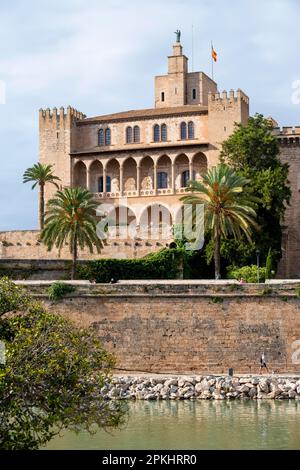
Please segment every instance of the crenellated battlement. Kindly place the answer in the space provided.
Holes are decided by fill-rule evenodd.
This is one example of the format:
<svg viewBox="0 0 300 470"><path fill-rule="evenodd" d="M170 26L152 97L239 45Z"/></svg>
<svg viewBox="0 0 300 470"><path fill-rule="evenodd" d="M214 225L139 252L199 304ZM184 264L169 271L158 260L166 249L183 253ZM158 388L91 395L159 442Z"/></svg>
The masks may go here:
<svg viewBox="0 0 300 470"><path fill-rule="evenodd" d="M214 102L218 102L221 104L225 105L225 104L241 102L245 102L245 104L249 105L249 97L240 89L239 89L235 92L234 90L230 90L229 94L225 89L222 93L219 92L215 93L209 92L208 95L208 102L210 103Z"/></svg>
<svg viewBox="0 0 300 470"><path fill-rule="evenodd" d="M300 126L284 126L282 127L274 127L273 132L274 134L279 136L281 135L285 136L300 135Z"/></svg>
<svg viewBox="0 0 300 470"><path fill-rule="evenodd" d="M66 107L68 108L60 107L58 110L55 106L52 110L49 108L44 109L40 108L39 113L40 121L46 124L48 123L57 124L64 122L68 122L72 123L78 120L81 120L87 117L83 113L70 106Z"/></svg>

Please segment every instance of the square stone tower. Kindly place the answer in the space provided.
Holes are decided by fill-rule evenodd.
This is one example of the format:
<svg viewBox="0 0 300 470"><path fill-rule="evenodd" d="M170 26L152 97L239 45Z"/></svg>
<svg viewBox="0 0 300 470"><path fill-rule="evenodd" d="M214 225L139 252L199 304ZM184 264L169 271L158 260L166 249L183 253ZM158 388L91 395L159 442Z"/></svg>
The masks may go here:
<svg viewBox="0 0 300 470"><path fill-rule="evenodd" d="M173 45L173 54L168 57L168 75L155 76L155 107L160 108L177 107L187 105L202 105L207 106L208 102L208 92L217 92L217 84L203 72L188 72L188 58L182 52L182 45L178 42Z"/></svg>

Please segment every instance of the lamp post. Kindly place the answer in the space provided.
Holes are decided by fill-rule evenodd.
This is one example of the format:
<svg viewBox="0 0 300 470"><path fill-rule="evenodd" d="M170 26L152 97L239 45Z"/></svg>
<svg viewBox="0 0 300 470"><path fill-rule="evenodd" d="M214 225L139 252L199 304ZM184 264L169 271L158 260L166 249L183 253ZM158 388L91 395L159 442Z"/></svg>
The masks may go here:
<svg viewBox="0 0 300 470"><path fill-rule="evenodd" d="M259 268L259 262L260 250L258 249L256 250L257 260L257 282L259 285L260 281Z"/></svg>

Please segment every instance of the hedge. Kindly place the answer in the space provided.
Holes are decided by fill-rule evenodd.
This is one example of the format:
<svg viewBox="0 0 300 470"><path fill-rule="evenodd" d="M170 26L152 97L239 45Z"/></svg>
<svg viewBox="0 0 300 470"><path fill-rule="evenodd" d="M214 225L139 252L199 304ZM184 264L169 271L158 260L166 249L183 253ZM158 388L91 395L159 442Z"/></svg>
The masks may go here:
<svg viewBox="0 0 300 470"><path fill-rule="evenodd" d="M237 267L233 266L229 266L227 269L227 278L230 279L234 279L238 280L242 279L246 282L253 283L257 283L257 266L255 265L250 265L252 266ZM266 268L264 267L260 267L259 270L259 274L260 282L265 282L266 276Z"/></svg>
<svg viewBox="0 0 300 470"><path fill-rule="evenodd" d="M88 261L86 265L78 266L77 271L77 278L95 281L98 283L107 283L112 280L153 279L173 279L180 278L182 273L185 278L185 273L188 273L188 257L186 251L180 248L169 249L165 248L164 249L139 259L101 259Z"/></svg>

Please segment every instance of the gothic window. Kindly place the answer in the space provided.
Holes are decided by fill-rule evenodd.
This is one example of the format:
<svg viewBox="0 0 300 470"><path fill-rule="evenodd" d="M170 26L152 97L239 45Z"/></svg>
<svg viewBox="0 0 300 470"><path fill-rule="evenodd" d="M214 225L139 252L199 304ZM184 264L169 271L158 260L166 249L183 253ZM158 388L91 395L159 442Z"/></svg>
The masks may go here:
<svg viewBox="0 0 300 470"><path fill-rule="evenodd" d="M139 143L140 141L140 130L139 126L134 126L133 133L134 143Z"/></svg>
<svg viewBox="0 0 300 470"><path fill-rule="evenodd" d="M195 100L196 98L196 90L194 87L192 90L192 99Z"/></svg>
<svg viewBox="0 0 300 470"><path fill-rule="evenodd" d="M160 140L160 128L158 124L156 124L153 129L153 138L154 142L159 142Z"/></svg>
<svg viewBox="0 0 300 470"><path fill-rule="evenodd" d="M110 128L107 128L105 131L105 145L110 145L111 143L111 132Z"/></svg>
<svg viewBox="0 0 300 470"><path fill-rule="evenodd" d="M126 130L126 143L132 143L133 137L132 131L132 127L127 127Z"/></svg>
<svg viewBox="0 0 300 470"><path fill-rule="evenodd" d="M98 133L98 144L99 146L103 146L104 144L104 130L102 129L100 129Z"/></svg>
<svg viewBox="0 0 300 470"><path fill-rule="evenodd" d="M185 122L182 122L180 125L180 137L183 141L184 140L187 138L187 127Z"/></svg>
<svg viewBox="0 0 300 470"><path fill-rule="evenodd" d="M103 176L100 176L98 179L98 191L99 193L103 193L104 185ZM106 176L106 192L111 192L111 178L110 176Z"/></svg>
<svg viewBox="0 0 300 470"><path fill-rule="evenodd" d="M167 128L166 124L162 124L161 127L161 140L165 142L166 140L167 142Z"/></svg>
<svg viewBox="0 0 300 470"><path fill-rule="evenodd" d="M158 189L161 189L168 188L168 173L163 171L159 172L158 171L157 178L157 185Z"/></svg>
<svg viewBox="0 0 300 470"><path fill-rule="evenodd" d="M188 121L188 139L194 139L194 124L191 120L189 123Z"/></svg>

